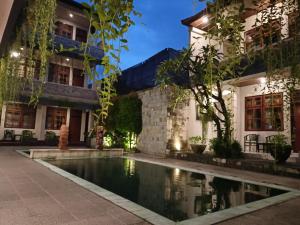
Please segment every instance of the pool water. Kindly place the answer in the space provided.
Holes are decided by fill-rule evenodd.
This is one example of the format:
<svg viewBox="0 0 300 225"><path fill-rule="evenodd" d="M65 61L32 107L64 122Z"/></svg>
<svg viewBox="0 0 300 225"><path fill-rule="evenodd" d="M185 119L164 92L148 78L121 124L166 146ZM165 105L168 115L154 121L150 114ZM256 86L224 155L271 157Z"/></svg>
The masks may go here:
<svg viewBox="0 0 300 225"><path fill-rule="evenodd" d="M230 180L210 175L191 172L139 161L123 158L108 158L104 159L92 159L64 160L48 161L52 164L72 174L82 178L116 194L121 196L142 206L174 221L180 221L215 212L220 210L237 206L278 195L285 193L286 191L253 184Z"/></svg>

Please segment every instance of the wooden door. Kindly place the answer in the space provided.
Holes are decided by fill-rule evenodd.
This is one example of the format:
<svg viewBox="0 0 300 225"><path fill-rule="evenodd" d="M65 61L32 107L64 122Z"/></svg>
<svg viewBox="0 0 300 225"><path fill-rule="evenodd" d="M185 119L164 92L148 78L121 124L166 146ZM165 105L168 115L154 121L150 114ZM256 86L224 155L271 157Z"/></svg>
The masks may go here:
<svg viewBox="0 0 300 225"><path fill-rule="evenodd" d="M72 84L73 86L84 87L84 75L82 70L77 69L73 69L73 82Z"/></svg>
<svg viewBox="0 0 300 225"><path fill-rule="evenodd" d="M71 145L75 145L80 144L81 125L82 111L80 110L74 110L72 109L70 113L70 117L69 134L69 142Z"/></svg>
<svg viewBox="0 0 300 225"><path fill-rule="evenodd" d="M296 104L294 111L294 121L295 125L294 123L295 129L294 127L295 131L295 146L294 151L296 152L300 152L300 104Z"/></svg>

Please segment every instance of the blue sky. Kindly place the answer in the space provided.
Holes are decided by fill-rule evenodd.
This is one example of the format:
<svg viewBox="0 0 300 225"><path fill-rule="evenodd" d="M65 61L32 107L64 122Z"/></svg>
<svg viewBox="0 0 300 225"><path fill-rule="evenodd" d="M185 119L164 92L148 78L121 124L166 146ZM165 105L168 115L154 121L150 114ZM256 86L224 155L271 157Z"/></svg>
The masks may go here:
<svg viewBox="0 0 300 225"><path fill-rule="evenodd" d="M122 52L121 57L121 69L125 69L143 61L160 51L166 48L182 49L182 48L187 46L188 42L188 28L181 24L181 20L190 16L200 11L204 4L199 3L195 4L196 0L135 0L135 8L142 14L142 18L135 18L136 25L131 28L126 35L128 40L129 51ZM85 0L77 0L81 2Z"/></svg>

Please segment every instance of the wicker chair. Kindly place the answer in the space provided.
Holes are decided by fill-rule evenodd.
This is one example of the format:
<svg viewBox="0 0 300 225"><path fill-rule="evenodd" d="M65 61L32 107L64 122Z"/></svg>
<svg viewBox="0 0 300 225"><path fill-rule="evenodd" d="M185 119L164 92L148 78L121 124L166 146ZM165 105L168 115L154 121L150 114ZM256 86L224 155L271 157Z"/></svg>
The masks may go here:
<svg viewBox="0 0 300 225"><path fill-rule="evenodd" d="M256 147L255 148L256 153L258 150L258 141L259 135L255 134L249 134L245 136L244 137L244 151L246 151L247 146L248 148L249 153L252 149L252 147Z"/></svg>

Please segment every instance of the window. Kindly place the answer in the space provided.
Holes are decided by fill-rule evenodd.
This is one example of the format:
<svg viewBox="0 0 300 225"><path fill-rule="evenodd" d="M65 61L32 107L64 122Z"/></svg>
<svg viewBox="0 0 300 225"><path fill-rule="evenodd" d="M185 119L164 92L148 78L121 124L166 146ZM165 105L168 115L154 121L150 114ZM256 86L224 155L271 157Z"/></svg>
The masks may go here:
<svg viewBox="0 0 300 225"><path fill-rule="evenodd" d="M70 67L63 66L55 64L50 64L49 67L48 80L49 82L53 82L63 84L69 84L70 68Z"/></svg>
<svg viewBox="0 0 300 225"><path fill-rule="evenodd" d="M282 92L277 94L272 94L249 97L245 97L245 129L248 131L272 131L283 130L283 101Z"/></svg>
<svg viewBox="0 0 300 225"><path fill-rule="evenodd" d="M255 28L246 32L245 33L245 45L246 51L253 50L258 50L263 48L266 46L271 45L277 43L281 40L281 26L280 21L273 21L271 26L265 25Z"/></svg>
<svg viewBox="0 0 300 225"><path fill-rule="evenodd" d="M29 129L33 129L35 128L35 124L36 110L32 107L26 106L28 105L18 104L8 104L6 109L5 124L5 128L18 128Z"/></svg>
<svg viewBox="0 0 300 225"><path fill-rule="evenodd" d="M32 63L31 68L28 66L30 66L29 63L28 58L24 58L20 60L20 65L19 76L22 77L28 78L29 76L33 76L33 78L38 80L39 79L40 69L40 61L38 60L34 60Z"/></svg>
<svg viewBox="0 0 300 225"><path fill-rule="evenodd" d="M82 70L78 69L73 69L73 82L72 84L73 86L84 87L84 75Z"/></svg>
<svg viewBox="0 0 300 225"><path fill-rule="evenodd" d="M87 31L83 30L84 29L77 28L76 31L76 41L83 42L87 42Z"/></svg>
<svg viewBox="0 0 300 225"><path fill-rule="evenodd" d="M72 39L73 37L73 26L66 24L63 23L59 21L58 20L55 24L56 28L55 26L55 34L61 36L65 37L69 39Z"/></svg>
<svg viewBox="0 0 300 225"><path fill-rule="evenodd" d="M51 107L47 107L46 120L46 129L55 130L59 130L61 127L61 125L66 124L67 113L67 109L57 108Z"/></svg>

